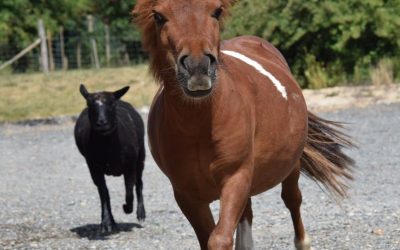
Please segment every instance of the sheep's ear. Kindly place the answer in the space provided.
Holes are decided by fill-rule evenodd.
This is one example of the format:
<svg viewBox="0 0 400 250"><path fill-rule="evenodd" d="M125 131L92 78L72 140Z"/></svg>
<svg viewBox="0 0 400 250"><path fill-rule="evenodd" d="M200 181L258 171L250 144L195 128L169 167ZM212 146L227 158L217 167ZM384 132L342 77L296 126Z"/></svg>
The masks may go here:
<svg viewBox="0 0 400 250"><path fill-rule="evenodd" d="M83 83L82 85L81 83L80 88L81 89L79 89L82 96L86 99L89 97L89 93Z"/></svg>
<svg viewBox="0 0 400 250"><path fill-rule="evenodd" d="M127 86L125 87L124 87L121 89L114 92L113 93L114 96L116 100L120 99L129 89L131 87Z"/></svg>

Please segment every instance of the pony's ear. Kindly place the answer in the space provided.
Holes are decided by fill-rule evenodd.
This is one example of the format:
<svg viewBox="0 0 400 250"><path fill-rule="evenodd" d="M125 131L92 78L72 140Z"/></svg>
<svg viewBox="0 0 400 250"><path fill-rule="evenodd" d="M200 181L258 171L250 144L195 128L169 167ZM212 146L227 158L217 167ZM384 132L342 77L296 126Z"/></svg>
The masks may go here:
<svg viewBox="0 0 400 250"><path fill-rule="evenodd" d="M237 0L222 0L222 2L225 7L229 7L233 5L237 2L239 1Z"/></svg>
<svg viewBox="0 0 400 250"><path fill-rule="evenodd" d="M222 16L221 20L224 21L230 14L230 10L232 6L238 2L238 0L221 0L222 6L224 11L222 12ZM221 22L221 28L223 28L223 23L225 22Z"/></svg>
<svg viewBox="0 0 400 250"><path fill-rule="evenodd" d="M79 89L82 96L86 99L88 98L89 94L89 93L84 85L85 84L80 84L80 89Z"/></svg>
<svg viewBox="0 0 400 250"><path fill-rule="evenodd" d="M122 88L121 89L114 92L113 93L115 99L117 100L121 98L129 89L130 87L128 86L126 86Z"/></svg>

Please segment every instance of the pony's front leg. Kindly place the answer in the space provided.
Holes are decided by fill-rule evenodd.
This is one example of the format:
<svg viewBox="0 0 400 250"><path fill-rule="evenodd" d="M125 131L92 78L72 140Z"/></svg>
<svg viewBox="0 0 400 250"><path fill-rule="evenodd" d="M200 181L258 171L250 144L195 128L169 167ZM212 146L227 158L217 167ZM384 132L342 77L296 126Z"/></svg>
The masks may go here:
<svg viewBox="0 0 400 250"><path fill-rule="evenodd" d="M215 226L215 223L208 203L200 202L190 197L189 195L181 193L174 189L174 194L178 205L183 213L190 223L195 231L197 237L202 250L207 250L207 244L210 235Z"/></svg>
<svg viewBox="0 0 400 250"><path fill-rule="evenodd" d="M219 220L209 239L208 246L209 250L225 250L233 248L233 235L245 208L248 203L251 184L251 171L248 169L241 169L231 176L224 180L221 192L220 201L220 209Z"/></svg>

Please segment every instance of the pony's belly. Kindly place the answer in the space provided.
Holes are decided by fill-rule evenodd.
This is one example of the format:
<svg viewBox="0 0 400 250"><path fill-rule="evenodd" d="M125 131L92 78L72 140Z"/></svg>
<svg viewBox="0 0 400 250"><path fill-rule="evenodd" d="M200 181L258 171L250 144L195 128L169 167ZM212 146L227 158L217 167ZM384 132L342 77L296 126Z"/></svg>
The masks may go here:
<svg viewBox="0 0 400 250"><path fill-rule="evenodd" d="M286 163L281 162L275 165L276 164L265 163L264 166L256 167L255 172L253 177L253 181L251 191L252 196L256 195L271 189L279 184L292 172L295 166L292 162Z"/></svg>
<svg viewBox="0 0 400 250"><path fill-rule="evenodd" d="M251 191L252 195L258 194L274 187L282 182L294 169L297 165L304 149L304 137L301 132L296 135L292 135L286 138L291 138L291 140L287 140L287 142L281 144L278 150L272 151L261 150L256 155L254 161L254 170L253 181ZM283 138L282 136L282 140L285 141Z"/></svg>

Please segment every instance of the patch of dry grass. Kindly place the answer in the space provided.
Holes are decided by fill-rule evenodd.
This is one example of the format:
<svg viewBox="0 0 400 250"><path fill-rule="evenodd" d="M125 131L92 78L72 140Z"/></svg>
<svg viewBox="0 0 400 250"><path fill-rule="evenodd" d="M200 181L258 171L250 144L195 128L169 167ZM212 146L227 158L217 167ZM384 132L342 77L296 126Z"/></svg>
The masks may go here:
<svg viewBox="0 0 400 250"><path fill-rule="evenodd" d="M127 85L131 87L129 91L122 99L131 103L136 107L140 107L146 105L150 105L152 99L158 87L148 72L148 68L145 64L140 66L111 69L91 70L81 70L62 72L55 72L46 76L40 73L25 74L17 75L0 75L0 121L10 121L66 115L74 115L79 113L86 105L84 100L79 93L79 84L84 83L90 92L105 90L113 91Z"/></svg>
<svg viewBox="0 0 400 250"><path fill-rule="evenodd" d="M394 73L393 64L392 60L388 59L383 59L378 62L377 66L371 69L370 70L370 75L372 82L374 86L379 86L392 84L394 81Z"/></svg>

